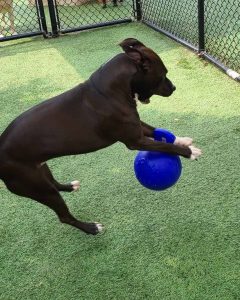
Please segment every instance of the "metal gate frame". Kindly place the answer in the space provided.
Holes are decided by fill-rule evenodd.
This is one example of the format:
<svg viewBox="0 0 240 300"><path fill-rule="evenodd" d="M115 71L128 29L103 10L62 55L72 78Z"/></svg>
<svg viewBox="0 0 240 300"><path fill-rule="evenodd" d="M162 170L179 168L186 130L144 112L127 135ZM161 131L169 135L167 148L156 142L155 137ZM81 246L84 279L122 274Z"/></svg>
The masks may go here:
<svg viewBox="0 0 240 300"><path fill-rule="evenodd" d="M59 18L58 5L55 0L48 0L49 11L50 15L52 30L51 34L53 38L59 36L59 34L63 34L73 32L86 30L103 27L121 24L128 23L132 22L134 18L137 22L141 20L141 10L140 1L138 0L132 0L132 6L133 18L129 18L118 20L109 21L105 22L101 22L93 24L85 25L67 29L62 30L61 27L61 19Z"/></svg>

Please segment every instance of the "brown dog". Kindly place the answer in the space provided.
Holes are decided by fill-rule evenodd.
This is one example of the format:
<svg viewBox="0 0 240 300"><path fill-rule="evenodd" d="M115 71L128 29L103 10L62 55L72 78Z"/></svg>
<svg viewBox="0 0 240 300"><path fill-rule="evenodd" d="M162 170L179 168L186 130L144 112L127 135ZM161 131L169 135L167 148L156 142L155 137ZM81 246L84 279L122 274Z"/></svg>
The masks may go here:
<svg viewBox="0 0 240 300"><path fill-rule="evenodd" d="M0 23L0 37L3 37L4 35L4 29L1 24L2 22L4 25L5 28L7 26L6 15L8 14L9 19L10 23L10 26L11 34L15 34L14 18L13 9L13 1L11 0L0 0L0 13L2 17L1 16Z"/></svg>
<svg viewBox="0 0 240 300"><path fill-rule="evenodd" d="M55 211L61 222L69 224L87 233L96 234L102 230L102 225L95 223L85 223L73 217L58 191L73 191L79 189L79 181L73 181L68 184L61 184L56 181L47 166L46 161L55 157L92 152L109 146L119 141L123 143L131 150L140 150L161 151L178 155L195 160L202 152L191 144L193 139L187 138L177 138L174 145L152 140L154 128L141 121L137 112L136 97L143 103L149 103L151 96L155 94L167 97L174 93L175 87L167 77L167 69L157 54L137 40L130 38L125 40L120 45L126 53L119 54L98 69L87 81L60 95L41 103L17 117L7 128L0 137L0 177L11 192L21 196L31 198L47 206Z"/></svg>
<svg viewBox="0 0 240 300"><path fill-rule="evenodd" d="M103 8L106 8L107 6L107 0L100 0L103 4ZM112 0L113 4L113 6L117 6L117 2L118 2L117 0ZM123 2L123 0L118 0L120 1L119 2Z"/></svg>

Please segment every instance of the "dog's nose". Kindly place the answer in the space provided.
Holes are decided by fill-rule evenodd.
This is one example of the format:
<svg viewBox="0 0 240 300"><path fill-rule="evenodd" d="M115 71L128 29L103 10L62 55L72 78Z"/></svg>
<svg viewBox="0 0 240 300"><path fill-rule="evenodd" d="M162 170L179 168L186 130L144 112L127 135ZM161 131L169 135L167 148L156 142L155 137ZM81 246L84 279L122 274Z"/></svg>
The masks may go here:
<svg viewBox="0 0 240 300"><path fill-rule="evenodd" d="M175 91L176 90L176 86L174 85L172 85L172 90Z"/></svg>

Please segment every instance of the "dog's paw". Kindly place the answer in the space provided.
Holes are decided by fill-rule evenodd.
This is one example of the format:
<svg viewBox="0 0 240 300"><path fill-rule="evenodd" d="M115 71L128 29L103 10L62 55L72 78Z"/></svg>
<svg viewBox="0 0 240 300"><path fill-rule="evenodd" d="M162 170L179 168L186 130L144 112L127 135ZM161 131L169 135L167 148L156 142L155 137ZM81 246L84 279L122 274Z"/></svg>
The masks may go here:
<svg viewBox="0 0 240 300"><path fill-rule="evenodd" d="M76 180L74 181L72 181L71 184L73 191L77 191L80 187L80 182Z"/></svg>
<svg viewBox="0 0 240 300"><path fill-rule="evenodd" d="M176 137L175 141L174 142L175 145L184 146L188 146L192 145L193 139L189 137Z"/></svg>
<svg viewBox="0 0 240 300"><path fill-rule="evenodd" d="M84 231L88 234L96 235L104 232L104 226L102 224L98 223L94 222L96 223L87 223L84 229Z"/></svg>
<svg viewBox="0 0 240 300"><path fill-rule="evenodd" d="M189 149L190 147L192 153L190 157L191 160L195 160L202 155L202 151L198 148L197 148L194 146L189 146Z"/></svg>
<svg viewBox="0 0 240 300"><path fill-rule="evenodd" d="M103 233L104 229L104 226L103 225L99 223L95 223L96 227L97 227L98 233Z"/></svg>

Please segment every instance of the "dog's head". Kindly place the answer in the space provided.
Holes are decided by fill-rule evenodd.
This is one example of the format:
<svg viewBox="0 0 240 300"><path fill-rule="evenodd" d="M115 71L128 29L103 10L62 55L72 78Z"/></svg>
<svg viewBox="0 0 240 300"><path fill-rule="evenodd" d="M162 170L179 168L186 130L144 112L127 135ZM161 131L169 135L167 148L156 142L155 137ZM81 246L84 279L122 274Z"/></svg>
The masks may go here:
<svg viewBox="0 0 240 300"><path fill-rule="evenodd" d="M137 68L137 72L133 76L131 83L132 93L138 95L138 99L143 103L148 103L150 102L149 98L153 95L158 95L166 97L170 96L174 92L176 88L172 83L167 77L167 70L165 66L159 56L152 50L137 40L133 38L127 38L119 44L128 56L133 61Z"/></svg>

